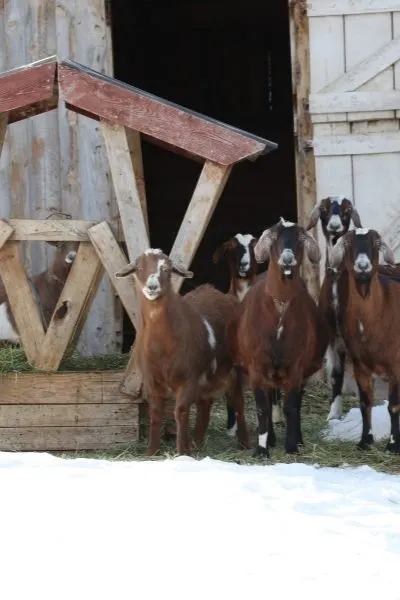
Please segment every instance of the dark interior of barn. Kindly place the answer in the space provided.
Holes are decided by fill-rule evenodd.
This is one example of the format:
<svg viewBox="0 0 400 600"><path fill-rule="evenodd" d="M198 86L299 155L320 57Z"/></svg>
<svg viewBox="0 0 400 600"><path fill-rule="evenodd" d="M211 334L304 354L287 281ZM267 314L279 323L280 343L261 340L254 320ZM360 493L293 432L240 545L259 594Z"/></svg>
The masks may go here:
<svg viewBox="0 0 400 600"><path fill-rule="evenodd" d="M287 0L250 0L234 3L229 0L111 0L111 12L115 77L125 82L208 116L277 143L280 147L253 162L247 161L235 165L191 266L195 274L194 280L185 280L182 292L205 282L211 282L224 292L228 289L229 282L227 266L214 266L211 257L216 247L236 233L251 233L256 236L282 216L296 221L295 171L288 4ZM202 164L143 141L142 148L151 240L151 244L169 253L201 170ZM125 314L123 351L129 350L133 339L132 326Z"/></svg>

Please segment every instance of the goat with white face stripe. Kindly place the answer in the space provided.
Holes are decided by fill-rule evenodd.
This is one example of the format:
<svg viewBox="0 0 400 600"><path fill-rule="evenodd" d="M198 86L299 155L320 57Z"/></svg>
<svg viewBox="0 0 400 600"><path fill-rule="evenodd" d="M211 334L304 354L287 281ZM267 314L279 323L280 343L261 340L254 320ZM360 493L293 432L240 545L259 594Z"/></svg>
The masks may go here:
<svg viewBox="0 0 400 600"><path fill-rule="evenodd" d="M228 344L228 330L237 323L239 303L232 295L225 295L209 285L203 285L182 296L172 291L171 276L173 272L190 279L193 273L176 264L159 249L149 249L134 262L123 268L116 276L122 278L132 273L142 297L135 346L135 360L138 371L142 374L144 394L148 398L150 410L149 454L157 453L160 443L160 430L165 400L172 394L176 395L175 416L177 430L176 449L178 453L187 453L190 449L188 427L189 408L193 403L198 408L194 436L196 445L200 446L207 430L213 397L230 389L233 408L236 414L238 426L237 436L242 446L248 447L247 431L244 415L243 399L238 388L235 372Z"/></svg>

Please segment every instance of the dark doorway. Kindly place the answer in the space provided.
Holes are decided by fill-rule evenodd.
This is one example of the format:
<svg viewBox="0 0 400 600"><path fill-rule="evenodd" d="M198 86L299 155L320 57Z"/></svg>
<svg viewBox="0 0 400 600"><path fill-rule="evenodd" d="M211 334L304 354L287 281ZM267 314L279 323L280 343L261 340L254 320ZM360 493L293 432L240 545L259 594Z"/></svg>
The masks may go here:
<svg viewBox="0 0 400 600"><path fill-rule="evenodd" d="M279 148L253 162L246 161L235 166L191 267L195 274L194 280L185 283L184 291L203 282L211 282L225 292L228 287L228 272L222 265L217 268L211 262L212 252L221 243L238 232L258 235L281 216L294 221L297 217L296 202L288 1L284 0L248 0L236 3L229 0L112 0L112 28L115 77L125 82L213 118L278 143ZM201 169L202 165L143 141L142 148L152 246L161 248L169 253ZM133 339L130 323L124 323L124 351L128 351Z"/></svg>

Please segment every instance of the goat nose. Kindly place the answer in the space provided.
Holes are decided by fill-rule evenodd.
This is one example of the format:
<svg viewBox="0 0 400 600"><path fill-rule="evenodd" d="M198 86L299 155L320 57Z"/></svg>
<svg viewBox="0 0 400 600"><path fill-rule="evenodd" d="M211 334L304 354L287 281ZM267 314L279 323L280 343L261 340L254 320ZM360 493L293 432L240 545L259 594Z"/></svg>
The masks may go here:
<svg viewBox="0 0 400 600"><path fill-rule="evenodd" d="M340 229L341 227L341 226L340 222L336 221L334 221L330 223L330 228L332 231L336 231Z"/></svg>
<svg viewBox="0 0 400 600"><path fill-rule="evenodd" d="M157 289L158 287L157 283L153 282L149 282L147 286L149 290L153 291Z"/></svg>
<svg viewBox="0 0 400 600"><path fill-rule="evenodd" d="M284 265L291 265L293 261L293 256L289 253L285 254L283 254L282 260Z"/></svg>

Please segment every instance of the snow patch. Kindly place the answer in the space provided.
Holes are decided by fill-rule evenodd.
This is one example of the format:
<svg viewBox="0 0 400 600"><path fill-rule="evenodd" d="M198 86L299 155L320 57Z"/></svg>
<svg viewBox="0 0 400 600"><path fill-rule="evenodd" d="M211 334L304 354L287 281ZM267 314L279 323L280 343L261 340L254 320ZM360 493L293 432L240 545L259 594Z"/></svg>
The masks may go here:
<svg viewBox="0 0 400 600"><path fill-rule="evenodd" d="M358 441L361 438L362 426L361 410L357 407L352 409L341 419L331 419L327 428L323 433L323 437L327 440ZM375 441L388 440L390 435L390 422L388 410L388 401L385 401L383 405L376 406L372 408L372 431Z"/></svg>

